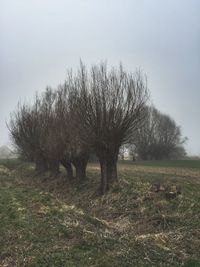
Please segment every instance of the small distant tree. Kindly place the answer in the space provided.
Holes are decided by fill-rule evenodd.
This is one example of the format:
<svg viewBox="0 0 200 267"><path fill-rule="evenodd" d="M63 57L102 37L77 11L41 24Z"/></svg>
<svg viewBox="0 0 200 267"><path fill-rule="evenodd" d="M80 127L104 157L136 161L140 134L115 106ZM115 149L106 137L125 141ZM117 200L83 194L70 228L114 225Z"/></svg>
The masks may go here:
<svg viewBox="0 0 200 267"><path fill-rule="evenodd" d="M127 147L129 154L130 158L131 156L132 161L136 161L137 155L136 150L136 146L134 144L130 143L127 145Z"/></svg>
<svg viewBox="0 0 200 267"><path fill-rule="evenodd" d="M180 145L176 147L171 153L169 157L171 159L178 160L182 159L186 159L187 155L187 153L183 145Z"/></svg>
<svg viewBox="0 0 200 267"><path fill-rule="evenodd" d="M137 155L139 159L145 160L150 159L151 155L150 150L155 143L156 143L156 139L158 122L158 112L155 108L146 106L144 110L145 114L144 120L143 121L135 132L133 133L131 145L132 147L132 152Z"/></svg>
<svg viewBox="0 0 200 267"><path fill-rule="evenodd" d="M154 107L146 107L146 114L145 119L143 123L139 129L134 133L133 138L133 142L136 148L136 152L139 156L139 158L143 160L152 159L169 159L176 155L178 155L178 151L183 153L184 151L183 145L187 139L186 138L182 138L181 131L180 127L176 125L175 121L169 116L160 112Z"/></svg>
<svg viewBox="0 0 200 267"><path fill-rule="evenodd" d="M126 149L126 145L122 145L119 150L119 154L120 160L124 160L125 156Z"/></svg>

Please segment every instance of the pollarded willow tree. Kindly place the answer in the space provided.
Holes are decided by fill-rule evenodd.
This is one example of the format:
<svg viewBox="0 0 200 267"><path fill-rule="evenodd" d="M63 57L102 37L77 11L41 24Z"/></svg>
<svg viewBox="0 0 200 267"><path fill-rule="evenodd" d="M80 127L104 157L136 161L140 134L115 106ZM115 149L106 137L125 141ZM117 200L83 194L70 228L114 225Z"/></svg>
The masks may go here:
<svg viewBox="0 0 200 267"><path fill-rule="evenodd" d="M74 95L73 103L75 107L74 109L82 129L82 138L85 142L89 142L94 149L99 160L101 169L101 192L104 194L109 188L110 183L117 180L117 163L120 146L127 143L144 118L145 114L144 109L149 96L146 81L143 77L140 72L133 73L128 73L123 69L122 65L117 69L108 70L106 64L94 65L89 72L82 63L78 72L78 73L69 80L69 88L71 88L71 94Z"/></svg>
<svg viewBox="0 0 200 267"><path fill-rule="evenodd" d="M24 105L19 104L17 111L12 114L9 126L8 125L12 141L16 148L19 155L25 160L32 161L36 163L36 170L40 172L47 169L47 159L45 154L42 148L43 144L43 140L42 135L43 137L44 124L41 123L41 118L39 110L38 103L34 103L33 107L23 104Z"/></svg>
<svg viewBox="0 0 200 267"><path fill-rule="evenodd" d="M86 177L86 168L89 157L90 148L90 144L83 141L82 134L81 125L77 118L76 112L74 110L74 94L69 93L74 90L71 86L69 89L70 74L67 81L61 86L59 86L57 93L57 97L55 107L56 120L58 125L57 128L59 132L58 139L61 146L60 151L62 151L60 161L62 165L66 168L69 178L73 176L73 170L71 164L72 163L76 170L76 178L83 181Z"/></svg>
<svg viewBox="0 0 200 267"><path fill-rule="evenodd" d="M39 169L49 170L55 174L59 172L59 162L65 166L69 177L73 176L71 163L75 166L76 171L76 175L80 180L86 176L86 168L90 151L95 151L100 163L101 171L101 192L105 193L109 188L110 183L117 180L117 163L120 146L128 143L133 134L139 127L145 116L145 105L148 99L148 93L146 82L141 73L137 72L133 74L125 72L121 64L118 69L107 70L106 64L95 65L88 71L85 66L81 63L78 71L75 75L69 71L67 78L64 84L55 91L48 88L44 94L36 98L32 106L21 106L11 119L10 130L12 138L19 150L31 160L35 162Z"/></svg>
<svg viewBox="0 0 200 267"><path fill-rule="evenodd" d="M59 167L61 154L61 150L62 146L59 139L59 131L57 117L55 111L55 104L57 95L57 91L50 89L52 88L47 88L45 92L38 99L38 103L40 115L40 119L41 123L43 126L40 130L40 134L42 142L42 143L41 147L44 152L44 155L45 153L48 164L48 170L53 174L56 176L59 172Z"/></svg>
<svg viewBox="0 0 200 267"><path fill-rule="evenodd" d="M53 106L55 99L55 93L49 88L47 88L44 94L40 97L36 96L33 105L19 104L17 110L11 114L11 118L10 122L8 126L10 132L11 138L17 150L19 155L23 158L36 164L36 171L41 172L51 169L52 172L58 172L59 167L57 163L58 159L58 148L57 143L52 142L58 138L55 135L55 130L53 129L54 121L53 110Z"/></svg>
<svg viewBox="0 0 200 267"><path fill-rule="evenodd" d="M17 111L12 113L10 122L8 126L12 140L19 154L26 160L34 162L36 166L36 170L40 173L48 170L56 177L59 172L60 163L66 168L68 178L73 178L73 171L72 164L74 165L76 172L76 176L79 180L83 180L86 176L86 168L89 156L90 147L86 144L83 143L79 133L80 131L80 123L78 126L75 112L73 110L72 100L69 96L66 86L60 86L58 90L52 90L51 88L47 88L44 93L39 96L37 94L32 105L23 104L19 104Z"/></svg>

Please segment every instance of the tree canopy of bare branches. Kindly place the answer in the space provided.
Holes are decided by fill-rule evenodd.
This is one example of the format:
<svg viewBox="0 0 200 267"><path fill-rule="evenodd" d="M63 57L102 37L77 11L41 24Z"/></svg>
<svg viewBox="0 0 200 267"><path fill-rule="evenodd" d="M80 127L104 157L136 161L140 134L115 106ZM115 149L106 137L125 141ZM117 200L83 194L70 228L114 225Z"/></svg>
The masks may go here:
<svg viewBox="0 0 200 267"><path fill-rule="evenodd" d="M135 133L133 136L133 142L135 145L135 150L139 157L144 160L149 159L169 159L176 156L180 157L186 155L184 150L183 145L187 139L181 137L181 131L180 127L176 125L175 121L169 116L160 112L154 107L146 107L146 116L144 122L141 126Z"/></svg>
<svg viewBox="0 0 200 267"><path fill-rule="evenodd" d="M94 151L99 160L101 169L101 191L103 194L108 190L111 183L117 180L117 163L120 146L130 141L134 132L138 129L146 116L145 107L149 97L146 80L140 72L130 73L126 72L121 65L117 68L108 69L106 64L93 65L89 70L81 63L79 68L76 73L69 71L65 83L59 86L56 92L49 88L46 91L41 97L36 97L33 106L21 105L18 109L12 116L9 127L12 138L19 151L29 159L40 165L40 170L42 163L45 170L47 164L50 170L56 174L59 170L59 163L63 164L67 171L69 176L73 176L72 163L76 169L76 176L80 179L86 177L86 168L90 151Z"/></svg>
<svg viewBox="0 0 200 267"><path fill-rule="evenodd" d="M101 169L101 190L104 194L109 188L109 184L115 180L117 180L117 160L120 146L129 141L133 133L139 126L145 116L144 109L149 96L145 80L144 80L140 72L133 73L135 74L125 72L121 64L118 69L108 70L106 64L94 65L89 72L82 63L78 72L69 83L69 86L74 93L74 97L75 113L76 113L82 128L84 142L89 142L94 149L99 160Z"/></svg>

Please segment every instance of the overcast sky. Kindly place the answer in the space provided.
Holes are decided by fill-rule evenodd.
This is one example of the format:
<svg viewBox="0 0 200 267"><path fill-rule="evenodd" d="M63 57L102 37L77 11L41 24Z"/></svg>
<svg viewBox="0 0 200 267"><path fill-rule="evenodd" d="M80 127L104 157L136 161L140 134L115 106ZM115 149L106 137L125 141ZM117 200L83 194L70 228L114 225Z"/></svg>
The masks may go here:
<svg viewBox="0 0 200 267"><path fill-rule="evenodd" d="M130 71L140 68L147 74L151 98L156 107L162 111L172 116L181 127L183 135L188 137L187 151L191 154L200 155L200 48L200 0L194 0L53 0L0 0L0 145L9 144L8 132L4 121L9 119L9 115L16 107L19 100L28 100L32 99L36 91L42 92L47 85L55 87L65 79L67 68L78 66L80 57L88 65L105 60L111 65L116 65L121 61L126 69Z"/></svg>

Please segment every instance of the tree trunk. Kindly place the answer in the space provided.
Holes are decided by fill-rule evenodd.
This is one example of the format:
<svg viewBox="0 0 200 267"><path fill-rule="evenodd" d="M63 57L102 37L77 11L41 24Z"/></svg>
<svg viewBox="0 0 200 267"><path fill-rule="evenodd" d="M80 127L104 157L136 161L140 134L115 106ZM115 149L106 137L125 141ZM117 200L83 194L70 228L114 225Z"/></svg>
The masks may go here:
<svg viewBox="0 0 200 267"><path fill-rule="evenodd" d="M102 195L103 195L109 190L108 175L107 166L107 162L104 160L100 160L101 174L101 183L100 190Z"/></svg>
<svg viewBox="0 0 200 267"><path fill-rule="evenodd" d="M60 161L61 163L64 167L66 169L67 175L68 178L71 179L73 178L73 169L71 163L71 161L66 159L64 159Z"/></svg>
<svg viewBox="0 0 200 267"><path fill-rule="evenodd" d="M79 180L85 180L86 178L86 165L79 163L81 164L76 164L75 169L76 167L76 178Z"/></svg>
<svg viewBox="0 0 200 267"><path fill-rule="evenodd" d="M47 161L46 161L43 159L41 159L37 158L35 164L35 169L37 173L43 173L47 171L48 170L48 166Z"/></svg>
<svg viewBox="0 0 200 267"><path fill-rule="evenodd" d="M105 194L109 189L111 184L115 181L117 181L117 167L116 162L114 163L106 160L102 160L100 161L101 173L101 185L100 190L102 194Z"/></svg>
<svg viewBox="0 0 200 267"><path fill-rule="evenodd" d="M118 161L114 162L113 166L112 175L112 180L114 181L118 181L117 167L117 162Z"/></svg>
<svg viewBox="0 0 200 267"><path fill-rule="evenodd" d="M117 165L118 153L116 153L112 152L114 153L105 153L99 154L99 158L101 170L101 183L100 190L102 194L104 194L109 190L110 186L113 182L118 181L117 170Z"/></svg>
<svg viewBox="0 0 200 267"><path fill-rule="evenodd" d="M82 158L74 159L72 162L76 170L76 178L79 180L85 180L86 178L86 170L88 159L88 157L86 157Z"/></svg>
<svg viewBox="0 0 200 267"><path fill-rule="evenodd" d="M56 161L49 161L49 170L53 175L57 176L59 173L59 161L55 160Z"/></svg>

